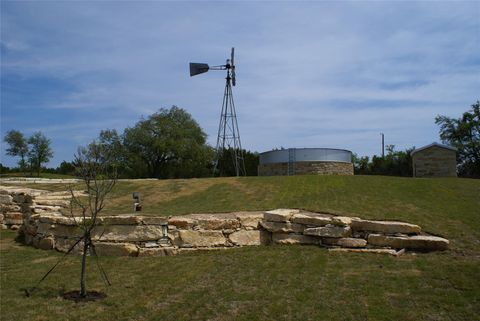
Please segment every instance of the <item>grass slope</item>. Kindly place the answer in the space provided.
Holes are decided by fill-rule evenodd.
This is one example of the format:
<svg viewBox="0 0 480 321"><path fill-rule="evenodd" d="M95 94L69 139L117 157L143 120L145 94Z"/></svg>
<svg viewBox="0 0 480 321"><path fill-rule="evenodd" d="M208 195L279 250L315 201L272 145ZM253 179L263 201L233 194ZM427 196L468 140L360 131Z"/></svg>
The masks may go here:
<svg viewBox="0 0 480 321"><path fill-rule="evenodd" d="M416 179L366 176L344 177L303 176L299 177L267 177L150 181L120 181L112 195L109 213L126 213L130 211L132 191L141 191L146 214L161 215L267 209L281 207L295 207L379 219L397 219L418 224L428 231L449 238L452 242L451 250L444 252L403 256L397 258L375 255L344 253L330 253L325 249L312 246L276 246L234 249L220 252L196 253L160 258L127 258L104 257L100 260L112 278L113 287L105 288L95 268L95 261L90 262L88 285L93 289L105 291L109 297L98 303L76 304L59 299L59 292L78 289L79 257L69 257L56 273L48 278L33 297L24 298L20 288L33 285L60 257L59 253L38 250L15 243L12 231L1 232L1 320L293 320L479 320L480 310L480 231L480 181L461 179ZM49 185L45 188L60 189L64 187Z"/></svg>

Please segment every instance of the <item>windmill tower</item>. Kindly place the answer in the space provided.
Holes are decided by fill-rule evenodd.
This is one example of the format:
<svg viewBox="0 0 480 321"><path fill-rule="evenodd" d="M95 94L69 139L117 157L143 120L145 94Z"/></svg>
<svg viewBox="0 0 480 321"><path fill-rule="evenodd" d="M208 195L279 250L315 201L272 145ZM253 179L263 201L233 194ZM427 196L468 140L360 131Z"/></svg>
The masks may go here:
<svg viewBox="0 0 480 321"><path fill-rule="evenodd" d="M212 70L226 70L227 73L219 125L216 146L216 153L214 169L214 176L222 173L225 169L221 167L226 165L223 163L229 158L231 158L236 176L245 176L246 174L242 147L241 142L232 90L232 85L235 86L236 82L234 58L234 48L231 49L231 58L226 60L226 65L212 66L202 63L190 63L190 76L194 76Z"/></svg>

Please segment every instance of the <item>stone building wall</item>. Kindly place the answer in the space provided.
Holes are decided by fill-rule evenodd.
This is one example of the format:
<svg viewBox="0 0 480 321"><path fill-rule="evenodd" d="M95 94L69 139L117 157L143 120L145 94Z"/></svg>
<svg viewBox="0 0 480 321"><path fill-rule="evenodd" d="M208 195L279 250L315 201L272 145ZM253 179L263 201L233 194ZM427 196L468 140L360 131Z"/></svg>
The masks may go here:
<svg viewBox="0 0 480 321"><path fill-rule="evenodd" d="M306 162L294 162L294 175L309 175L313 174L322 175L354 175L353 163L337 162L315 161L310 161ZM276 163L260 164L258 167L258 176L284 176L288 175L288 163L284 162L285 163Z"/></svg>
<svg viewBox="0 0 480 321"><path fill-rule="evenodd" d="M413 173L414 177L457 177L456 166L456 151L436 146L433 146L414 153L412 156Z"/></svg>

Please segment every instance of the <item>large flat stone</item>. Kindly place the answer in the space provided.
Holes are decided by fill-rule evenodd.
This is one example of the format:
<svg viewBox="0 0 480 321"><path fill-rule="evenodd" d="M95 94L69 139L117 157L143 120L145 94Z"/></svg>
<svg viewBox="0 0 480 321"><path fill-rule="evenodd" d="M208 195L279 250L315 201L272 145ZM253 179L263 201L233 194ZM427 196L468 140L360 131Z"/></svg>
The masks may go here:
<svg viewBox="0 0 480 321"><path fill-rule="evenodd" d="M7 194L0 194L0 203L5 204L12 204L13 200L13 197Z"/></svg>
<svg viewBox="0 0 480 321"><path fill-rule="evenodd" d="M365 239L353 238L340 238L339 240L338 238L337 245L339 246L349 248L361 248L366 246L367 245L367 241Z"/></svg>
<svg viewBox="0 0 480 321"><path fill-rule="evenodd" d="M296 209L275 209L277 210L266 211L264 214L264 219L265 221L276 222L289 222L290 218L295 214L299 213L300 211Z"/></svg>
<svg viewBox="0 0 480 321"><path fill-rule="evenodd" d="M197 218L197 225L200 229L207 230L218 230L231 229L235 229L240 227L240 223L237 219L233 217L231 218L227 218L215 217L215 215L211 215L211 216Z"/></svg>
<svg viewBox="0 0 480 321"><path fill-rule="evenodd" d="M168 225L168 217L156 216L158 217L141 217L141 220L143 224L148 225Z"/></svg>
<svg viewBox="0 0 480 321"><path fill-rule="evenodd" d="M228 246L229 244L227 240L224 236L222 232L217 230L208 230L210 231L202 230L197 231L189 230L179 230L178 232L180 244L178 245L181 247L209 247L224 246Z"/></svg>
<svg viewBox="0 0 480 321"><path fill-rule="evenodd" d="M4 218L5 220L9 219L16 220L22 220L23 218L23 214L20 212L8 212L4 214Z"/></svg>
<svg viewBox="0 0 480 321"><path fill-rule="evenodd" d="M15 204L0 204L0 211L1 213L14 212L21 212L21 208L19 205Z"/></svg>
<svg viewBox="0 0 480 321"><path fill-rule="evenodd" d="M82 218L75 218L56 215L42 215L38 218L41 223L58 224L72 226L78 225L79 223L83 221Z"/></svg>
<svg viewBox="0 0 480 321"><path fill-rule="evenodd" d="M229 235L230 240L233 244L242 246L261 245L266 245L270 243L270 233L265 231L257 230L240 230Z"/></svg>
<svg viewBox="0 0 480 321"><path fill-rule="evenodd" d="M318 238L310 236L298 234L280 233L273 233L272 235L272 239L273 243L280 244L320 244L321 240Z"/></svg>
<svg viewBox="0 0 480 321"><path fill-rule="evenodd" d="M134 215L119 215L117 216L110 216L100 217L98 218L99 222L98 221L99 224L108 225L137 225L141 224L142 220L141 217Z"/></svg>
<svg viewBox="0 0 480 321"><path fill-rule="evenodd" d="M336 216L332 217L332 224L334 225L343 226L347 226L351 225L353 221L358 219L360 219L356 217L340 216Z"/></svg>
<svg viewBox="0 0 480 321"><path fill-rule="evenodd" d="M34 202L34 206L39 205L58 206L65 207L69 207L70 205L70 200L49 199L41 199L35 198Z"/></svg>
<svg viewBox="0 0 480 321"><path fill-rule="evenodd" d="M176 226L179 229L189 229L193 228L194 225L196 225L196 220L188 217L180 216L173 216L168 219L168 224Z"/></svg>
<svg viewBox="0 0 480 321"><path fill-rule="evenodd" d="M38 225L37 233L46 236L50 235L58 237L78 237L83 235L83 231L80 227L76 226L70 226L58 224L40 223Z"/></svg>
<svg viewBox="0 0 480 321"><path fill-rule="evenodd" d="M167 255L164 249L165 248L140 248L139 251L138 256L141 257L154 257L165 256Z"/></svg>
<svg viewBox="0 0 480 321"><path fill-rule="evenodd" d="M47 238L43 238L39 239L37 247L40 249L46 250L50 250L54 248L54 238L52 237L45 237Z"/></svg>
<svg viewBox="0 0 480 321"><path fill-rule="evenodd" d="M257 229L264 216L263 212L239 212L234 214L236 217L240 222L241 226L245 227L243 228L248 228Z"/></svg>
<svg viewBox="0 0 480 321"><path fill-rule="evenodd" d="M72 246L76 243L77 239L60 238L56 238L55 241L55 247L58 251L66 253L68 251L69 251ZM72 249L71 253L82 253L84 244L83 241L82 241L75 245L76 246Z"/></svg>
<svg viewBox="0 0 480 321"><path fill-rule="evenodd" d="M32 212L36 213L49 212L57 212L63 208L60 206L42 205L31 205Z"/></svg>
<svg viewBox="0 0 480 321"><path fill-rule="evenodd" d="M23 220L21 219L13 219L5 218L3 222L5 223L3 224L10 225L21 225L23 224Z"/></svg>
<svg viewBox="0 0 480 321"><path fill-rule="evenodd" d="M348 237L351 235L351 231L350 227L336 226L323 226L325 227L309 228L305 229L303 233L305 235L317 236L321 237L340 238Z"/></svg>
<svg viewBox="0 0 480 321"><path fill-rule="evenodd" d="M127 243L111 243L101 242L97 242L94 244L96 252L99 256L137 256L139 252L137 246L133 244Z"/></svg>
<svg viewBox="0 0 480 321"><path fill-rule="evenodd" d="M324 226L331 223L331 217L324 215L312 213L297 213L299 214L294 214L291 220L294 223L312 226Z"/></svg>
<svg viewBox="0 0 480 321"><path fill-rule="evenodd" d="M129 242L130 241L146 241L157 240L163 237L163 231L162 226L156 225L104 225L95 227L92 234L92 239L97 239L101 238L102 241Z"/></svg>
<svg viewBox="0 0 480 321"><path fill-rule="evenodd" d="M401 233L406 234L417 234L421 232L420 226L408 223L392 221L376 221L356 219L351 222L351 226L354 231L368 231L379 232L389 234Z"/></svg>
<svg viewBox="0 0 480 321"><path fill-rule="evenodd" d="M265 221L261 221L260 224L263 228L270 232L275 233L287 233L291 232L298 233L303 233L305 226L300 224L293 223L287 222L277 222Z"/></svg>
<svg viewBox="0 0 480 321"><path fill-rule="evenodd" d="M409 249L425 251L440 250L445 250L448 248L449 242L448 240L440 237L432 236L419 235L407 237L400 237L388 236L377 234L370 234L368 237L368 244L376 246L382 246L391 247L397 249Z"/></svg>

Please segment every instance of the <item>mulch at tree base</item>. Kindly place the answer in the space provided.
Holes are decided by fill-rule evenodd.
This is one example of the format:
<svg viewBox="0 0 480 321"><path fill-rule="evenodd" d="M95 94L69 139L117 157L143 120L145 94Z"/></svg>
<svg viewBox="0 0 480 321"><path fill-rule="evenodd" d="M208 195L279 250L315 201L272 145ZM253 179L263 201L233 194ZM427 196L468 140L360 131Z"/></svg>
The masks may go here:
<svg viewBox="0 0 480 321"><path fill-rule="evenodd" d="M90 302L100 300L106 298L107 294L95 291L87 291L85 298L80 295L80 291L70 291L65 293L64 292L63 297L64 299L73 301L77 303L84 302Z"/></svg>

